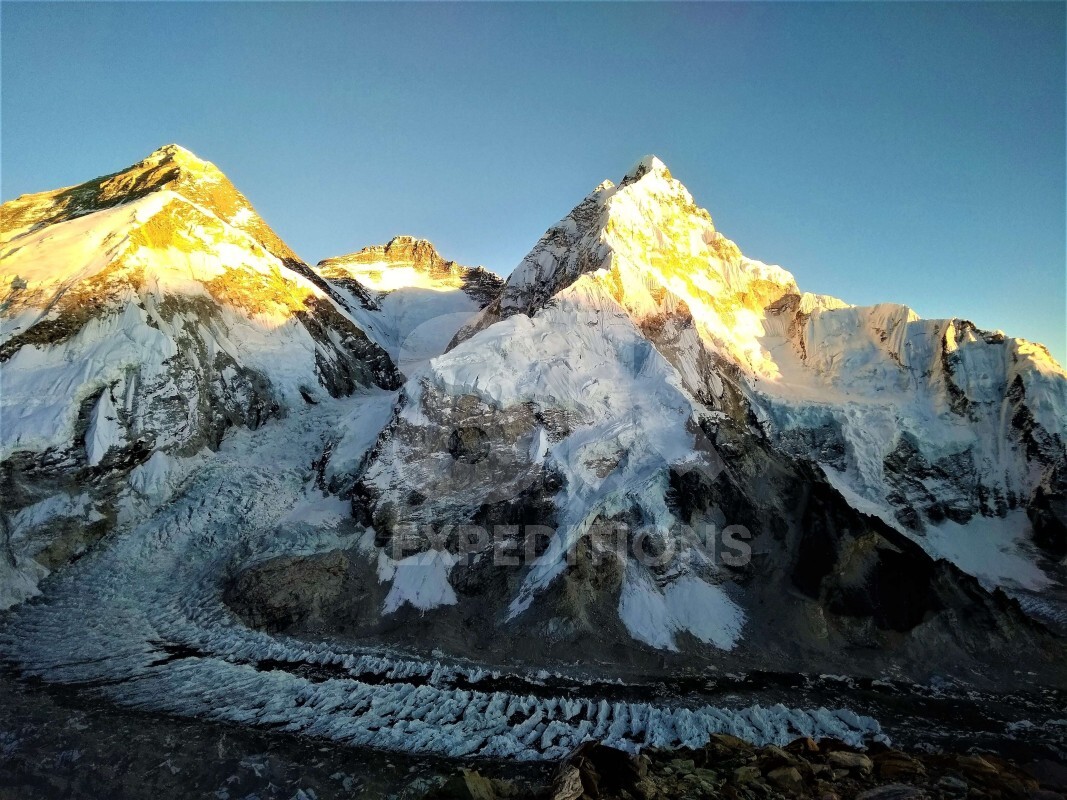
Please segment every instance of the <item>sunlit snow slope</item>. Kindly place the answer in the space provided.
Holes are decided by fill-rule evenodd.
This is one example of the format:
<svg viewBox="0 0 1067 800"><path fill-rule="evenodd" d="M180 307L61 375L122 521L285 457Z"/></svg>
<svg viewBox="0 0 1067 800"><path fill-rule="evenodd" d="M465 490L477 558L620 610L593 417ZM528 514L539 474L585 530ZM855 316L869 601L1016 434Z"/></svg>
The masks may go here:
<svg viewBox="0 0 1067 800"><path fill-rule="evenodd" d="M120 173L67 189L21 197L3 205L0 241L0 382L0 459L7 464L7 510L23 507L5 543L4 569L16 568L0 595L8 603L34 590L32 576L78 552L85 542L55 543L53 509L69 509L73 498L92 497L90 518L109 518L107 479L158 452L186 454L217 445L229 425L256 426L294 406L372 386L395 387L400 380L388 355L372 342L330 293L329 288L276 237L219 170L173 144Z"/></svg>
<svg viewBox="0 0 1067 800"><path fill-rule="evenodd" d="M690 526L756 525L757 549L770 548L791 585L825 606L842 569L871 592L875 555L863 555L862 527L872 525L884 539L874 552L900 552L908 538L983 582L1025 595L1063 583L1067 378L1043 347L954 320L925 321L903 306L854 307L834 298L802 293L788 271L743 257L658 158L648 156L616 186L606 181L546 233L508 279L501 293L405 391L402 405L361 474L355 504L386 549L416 526L524 521L552 526L553 541L506 600L505 621L521 619L539 595L572 591L569 554L605 522L669 533ZM712 563L684 536L673 559L651 568L627 561L606 584L629 636L658 648L677 649L679 631L721 649L732 649L746 635L748 610L759 593L748 574ZM793 489L814 481L825 485L834 503L859 516L827 541L812 541ZM492 578L468 576L483 567L450 567L425 579L477 586ZM775 485L770 462L784 457L791 475ZM450 606L464 601L438 586L428 593ZM549 598L540 613L554 619L560 602ZM1032 612L1059 614L1035 601ZM476 459L462 447L480 441Z"/></svg>

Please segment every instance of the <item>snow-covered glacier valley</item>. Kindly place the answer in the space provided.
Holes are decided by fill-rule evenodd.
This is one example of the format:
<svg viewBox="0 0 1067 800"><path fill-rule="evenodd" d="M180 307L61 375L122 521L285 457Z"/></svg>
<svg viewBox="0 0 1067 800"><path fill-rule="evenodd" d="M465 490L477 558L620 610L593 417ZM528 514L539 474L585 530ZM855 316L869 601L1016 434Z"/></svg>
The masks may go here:
<svg viewBox="0 0 1067 800"><path fill-rule="evenodd" d="M857 745L877 739L945 745L966 738L1009 749L1014 731L1024 730L1033 745L1063 751L1063 730L1051 722L1064 698L1059 691L1000 697L941 685L911 686L890 680L855 681L837 676L715 673L608 678L591 670L547 671L532 663L526 671L428 652L325 638L314 641L259 631L244 625L222 599L235 572L266 559L358 547L359 534L350 526L347 506L317 488L315 465L326 443L345 417L393 405L396 393L375 392L311 407L257 431L233 430L213 456L173 460L122 499L131 521L114 533L106 546L82 558L52 582L45 596L17 607L0 628L0 652L19 672L130 708L243 725L378 749L480 759L554 760L562 757L584 740L594 738L621 748L700 746L712 732L730 733L754 742L783 744L799 736L834 737Z"/></svg>

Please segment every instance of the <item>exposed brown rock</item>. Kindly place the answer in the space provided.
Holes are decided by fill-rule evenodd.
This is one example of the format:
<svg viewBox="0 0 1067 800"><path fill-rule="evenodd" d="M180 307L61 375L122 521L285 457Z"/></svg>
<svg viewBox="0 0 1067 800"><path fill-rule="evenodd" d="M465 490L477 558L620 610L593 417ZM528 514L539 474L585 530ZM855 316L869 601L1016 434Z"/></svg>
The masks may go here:
<svg viewBox="0 0 1067 800"><path fill-rule="evenodd" d="M829 754L828 761L831 766L852 771L857 771L864 774L870 773L873 767L873 764L870 758L860 753L853 753L845 751L837 751Z"/></svg>
<svg viewBox="0 0 1067 800"><path fill-rule="evenodd" d="M1008 760L989 754L973 755L910 753L885 747L874 747L871 753L861 753L829 738L818 743L803 737L784 747L768 746L759 748L729 735L717 735L703 748L666 751L651 749L636 756L591 742L581 746L560 767L551 789L541 796L558 800L627 800L631 798L707 798L715 800L852 800L950 800L957 797L1014 798L1033 800L1053 800L1066 797L1057 790L1067 787L1051 782L1043 785Z"/></svg>
<svg viewBox="0 0 1067 800"><path fill-rule="evenodd" d="M458 276L470 268L460 265L454 261L445 260L430 241L405 235L393 237L387 244L369 246L353 253L323 260L318 265L319 271L327 277L332 277L337 270L349 265L386 263L411 266L436 278L446 278Z"/></svg>
<svg viewBox="0 0 1067 800"><path fill-rule="evenodd" d="M781 790L792 793L799 794L804 790L804 784L800 772L794 767L780 767L768 773L767 777L770 783Z"/></svg>

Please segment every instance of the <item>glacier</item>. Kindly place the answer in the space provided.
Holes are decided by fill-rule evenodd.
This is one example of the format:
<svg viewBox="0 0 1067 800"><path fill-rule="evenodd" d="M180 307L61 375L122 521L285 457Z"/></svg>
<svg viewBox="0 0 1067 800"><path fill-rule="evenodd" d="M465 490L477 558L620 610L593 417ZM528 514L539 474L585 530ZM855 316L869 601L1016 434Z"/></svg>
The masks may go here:
<svg viewBox="0 0 1067 800"><path fill-rule="evenodd" d="M700 745L713 732L731 733L754 742L783 744L799 736L832 736L857 745L883 734L877 720L842 709L699 705L690 707L478 691L478 683L493 676L472 665L413 659L392 653L273 636L245 627L222 602L222 577L244 561L286 553L315 553L352 538L339 512L303 514L304 508L321 509L324 500L308 469L340 415L351 412L351 403L389 404L395 396L382 393L324 404L269 423L266 431L233 430L179 494L156 496L154 512L116 532L106 548L95 551L55 577L45 602L18 606L0 630L0 651L26 674L79 687L124 706L267 727L359 745L458 756L559 759L583 741L595 739L632 751L647 746ZM331 668L326 678L311 678L300 673L303 668ZM536 690L537 678L517 676ZM472 688L448 688L460 678Z"/></svg>

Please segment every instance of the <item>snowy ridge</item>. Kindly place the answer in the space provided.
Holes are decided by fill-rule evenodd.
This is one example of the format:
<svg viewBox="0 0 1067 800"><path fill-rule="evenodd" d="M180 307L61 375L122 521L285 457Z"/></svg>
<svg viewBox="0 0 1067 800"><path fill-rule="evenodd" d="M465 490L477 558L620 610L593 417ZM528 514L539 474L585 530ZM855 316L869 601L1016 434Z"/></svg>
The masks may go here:
<svg viewBox="0 0 1067 800"><path fill-rule="evenodd" d="M160 451L188 454L216 446L224 430L233 425L254 426L306 403L375 386L397 386L400 380L388 355L370 341L314 274L303 275L298 262L215 167L178 148L164 148L127 171L65 190L23 197L4 205L0 252L0 284L7 288L0 306L0 416L0 460L13 459L16 477L42 463L51 482L80 484L91 475L121 473ZM5 606L30 594L43 566L5 538L4 547L19 573L38 576L19 580L21 590L3 593ZM38 478L26 483L18 504L40 500L49 483ZM108 517L112 501L110 480L94 488L94 501ZM88 545L80 533L65 545L59 532L55 550L76 554Z"/></svg>
<svg viewBox="0 0 1067 800"><path fill-rule="evenodd" d="M442 290L463 287L465 277L473 270L483 269L462 266L454 261L446 261L428 240L407 236L397 236L384 245L370 246L356 252L323 260L315 267L325 278L358 280L369 289L379 292L388 292L400 288L424 288Z"/></svg>
<svg viewBox="0 0 1067 800"><path fill-rule="evenodd" d="M866 308L817 308L807 312L787 305L774 313L777 325L760 341L774 357L778 372L753 384L757 410L766 430L793 454L809 455L808 444L797 446L797 441L820 441L815 460L826 461L833 479L869 511L916 540L937 557L946 557L988 585L1034 589L1053 582L1042 570L1025 508L1046 476L1063 465L1067 432L1067 375L1042 346L979 329L964 320L923 320L904 305L884 304Z"/></svg>
<svg viewBox="0 0 1067 800"><path fill-rule="evenodd" d="M193 368L208 374L214 366L225 389L252 393L246 369L267 380L270 400L284 407L302 402L302 392L338 391L323 365L332 361L343 370L343 339L364 336L311 281L289 270L254 239L176 193L164 189L126 205L82 216L8 241L0 281L15 287L4 303L5 421L1 454L58 447L69 441L80 401L105 387L136 380L147 389L184 378L173 374L175 357L202 362ZM323 334L306 324L303 315L333 316L335 325L348 327L317 341ZM390 379L388 358L380 354L382 377L366 371L364 382ZM190 405L187 432L196 431L198 407ZM135 434L155 426L143 417L132 422ZM118 441L119 426L93 429ZM85 295L93 297L90 315L83 320ZM109 439L100 438L95 447L106 452ZM364 343L367 355L374 356L372 344Z"/></svg>

